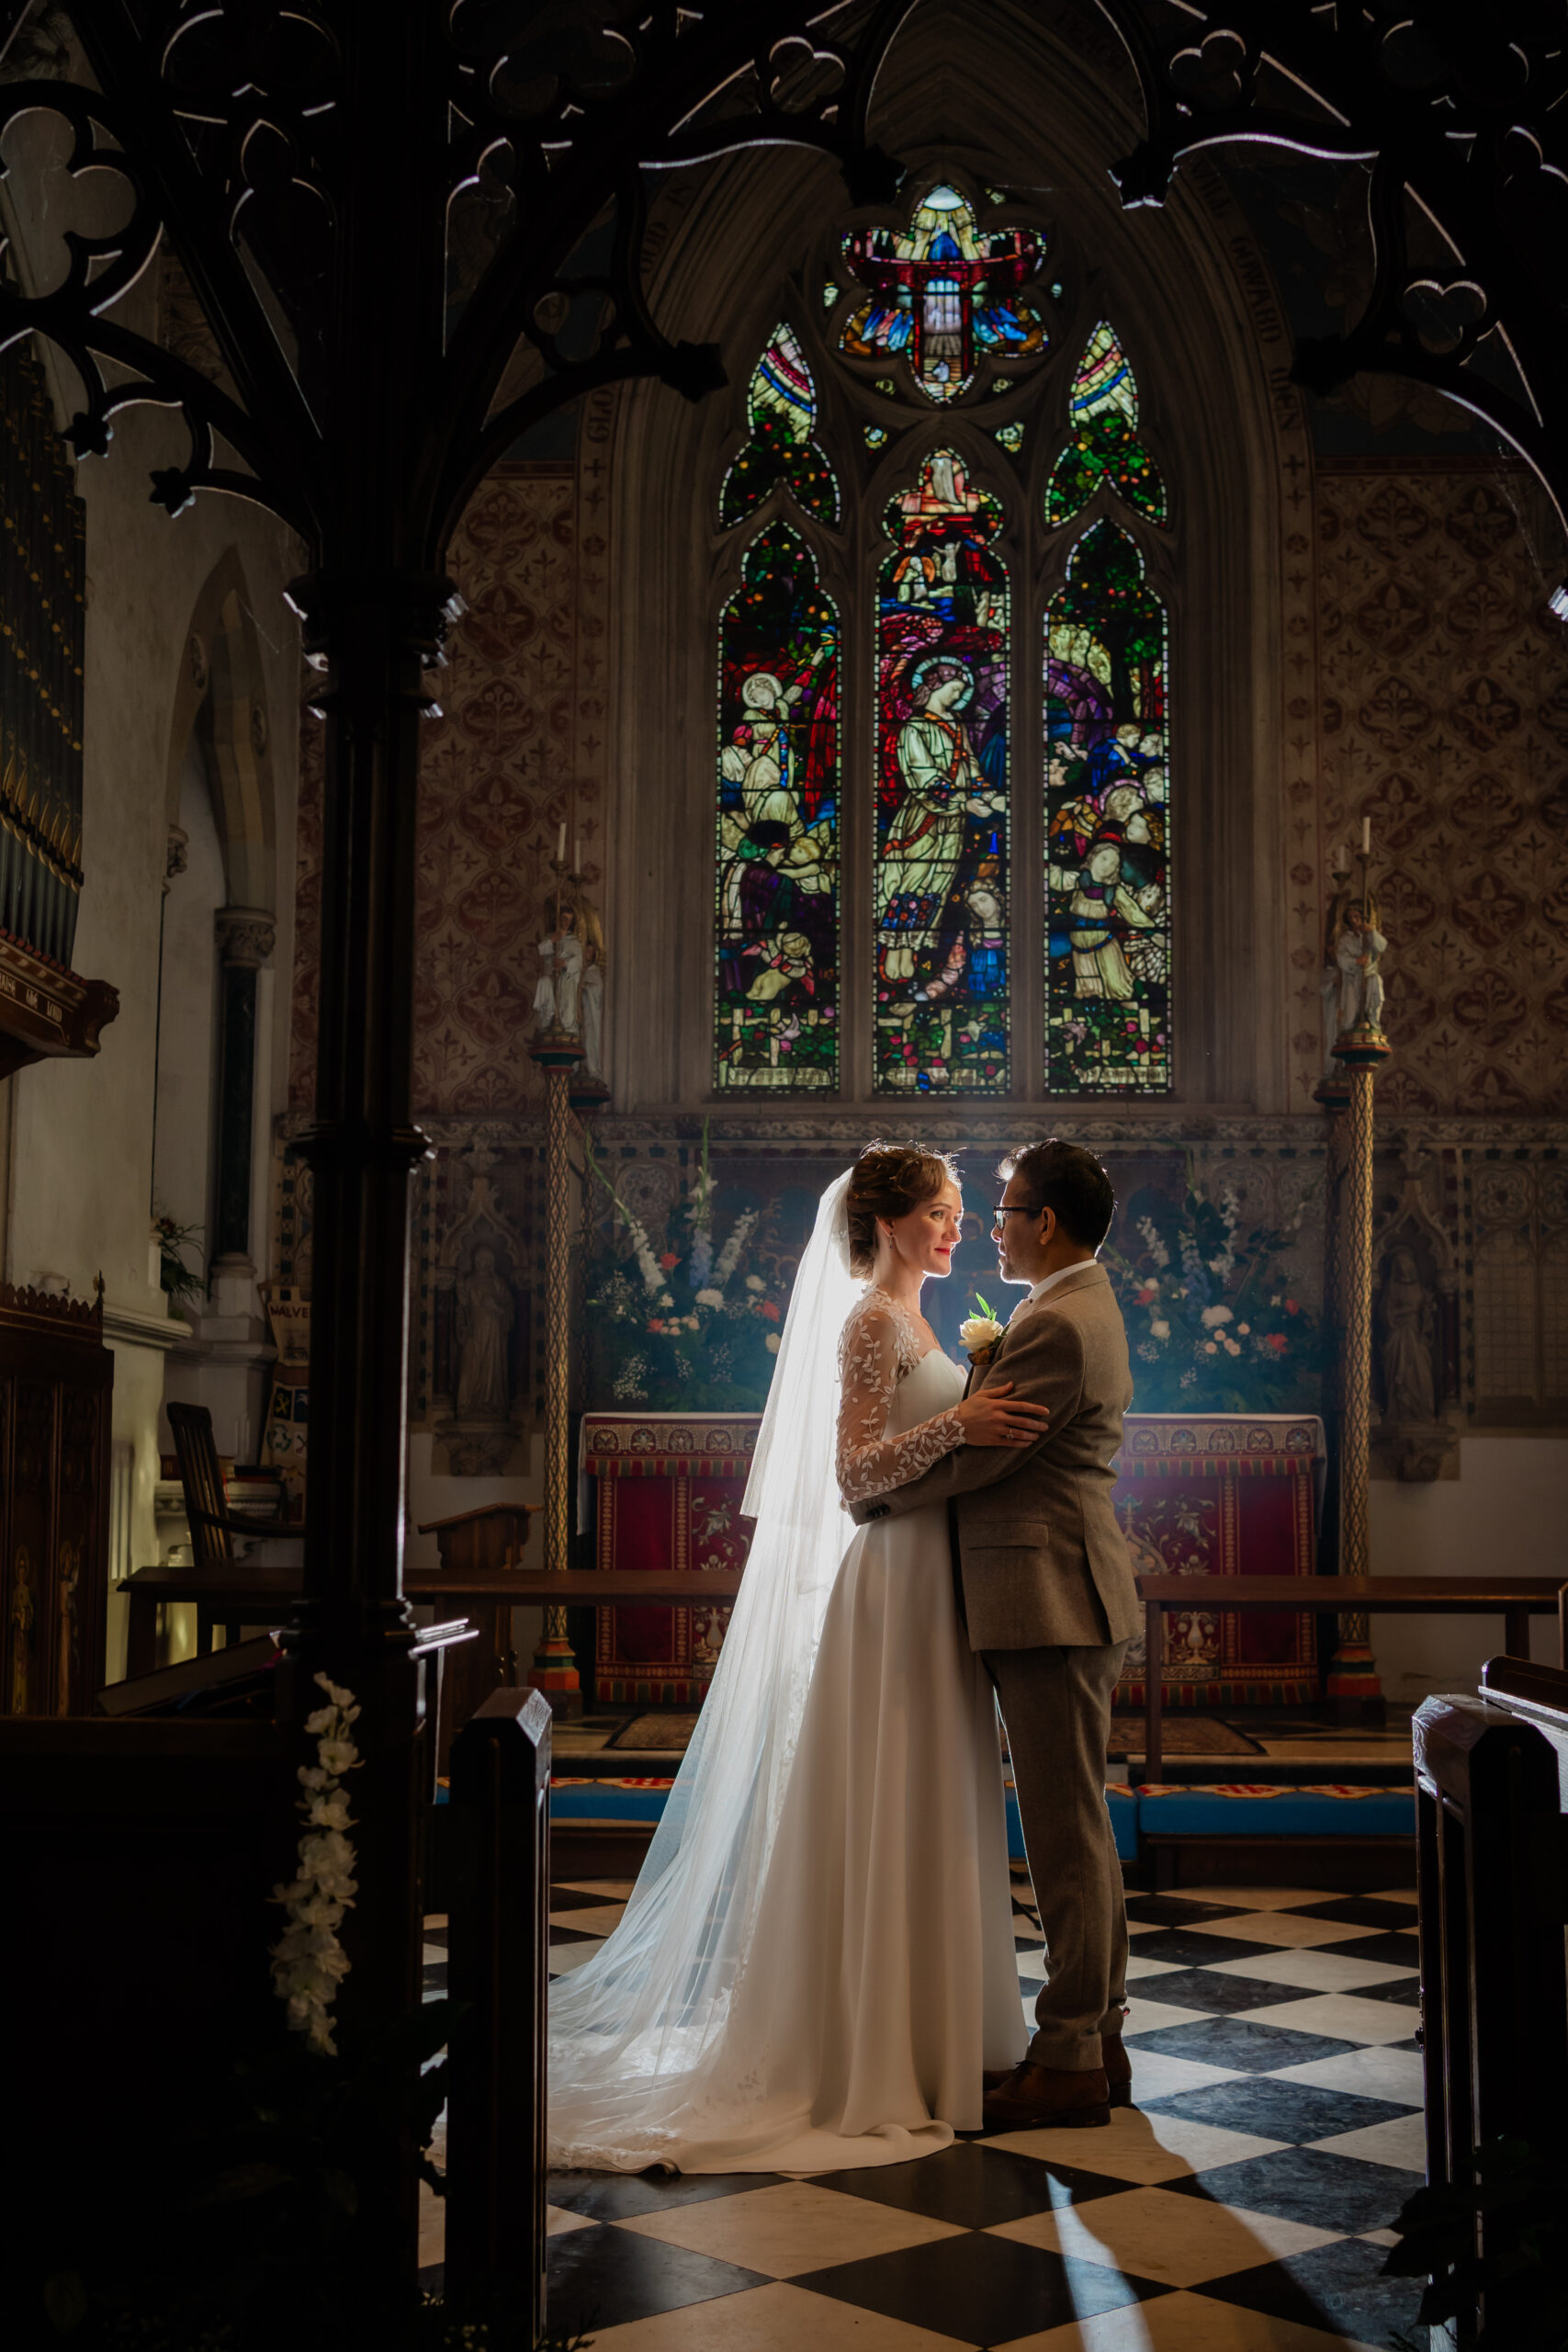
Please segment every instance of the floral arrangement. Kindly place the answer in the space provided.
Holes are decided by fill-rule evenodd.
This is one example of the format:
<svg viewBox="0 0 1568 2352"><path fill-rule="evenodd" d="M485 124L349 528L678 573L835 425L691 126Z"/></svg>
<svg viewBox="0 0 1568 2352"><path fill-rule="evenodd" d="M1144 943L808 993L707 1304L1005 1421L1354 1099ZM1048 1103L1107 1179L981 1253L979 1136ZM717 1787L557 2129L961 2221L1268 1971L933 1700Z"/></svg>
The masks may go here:
<svg viewBox="0 0 1568 2352"><path fill-rule="evenodd" d="M299 1843L299 1869L292 1884L274 1888L274 1899L286 1907L289 1923L272 1951L274 1989L287 2004L288 2028L306 2036L307 2048L321 2055L337 2055L330 2008L350 1964L336 1933L357 1890L355 1848L346 1833L355 1826L343 1780L361 1760L349 1733L361 1711L351 1693L318 1672L313 1680L326 1693L328 1703L307 1717L305 1731L317 1741L317 1762L299 1767L298 1776L304 1792L297 1805L307 1825Z"/></svg>
<svg viewBox="0 0 1568 2352"><path fill-rule="evenodd" d="M1135 1412L1315 1410L1319 1378L1328 1360L1325 1336L1288 1265L1306 1209L1304 1197L1284 1228L1257 1227L1242 1235L1237 1195L1227 1186L1215 1203L1196 1188L1190 1174L1182 1198L1147 1188L1134 1195L1117 1229L1137 1240L1106 1245L1101 1253L1125 1317L1132 1357Z"/></svg>
<svg viewBox="0 0 1568 2352"><path fill-rule="evenodd" d="M183 1250L197 1239L204 1229L200 1225L181 1225L166 1212L153 1219L152 1234L160 1251L160 1287L176 1306L185 1299L201 1300L206 1294L205 1273L191 1269L185 1261Z"/></svg>
<svg viewBox="0 0 1568 2352"><path fill-rule="evenodd" d="M982 1370L990 1361L1004 1334L1005 1327L984 1296L976 1292L975 1301L978 1312L964 1320L959 1327L959 1340L976 1370Z"/></svg>
<svg viewBox="0 0 1568 2352"><path fill-rule="evenodd" d="M620 1198L590 1149L589 1167L617 1211L625 1235L601 1250L590 1267L586 1303L591 1394L599 1405L671 1410L758 1410L765 1401L782 1331L785 1303L755 1271L735 1280L758 1220L758 1211L743 1210L716 1251L713 1227L715 1194L705 1127L699 1165L681 1215L686 1236L682 1249L657 1251L643 1224Z"/></svg>

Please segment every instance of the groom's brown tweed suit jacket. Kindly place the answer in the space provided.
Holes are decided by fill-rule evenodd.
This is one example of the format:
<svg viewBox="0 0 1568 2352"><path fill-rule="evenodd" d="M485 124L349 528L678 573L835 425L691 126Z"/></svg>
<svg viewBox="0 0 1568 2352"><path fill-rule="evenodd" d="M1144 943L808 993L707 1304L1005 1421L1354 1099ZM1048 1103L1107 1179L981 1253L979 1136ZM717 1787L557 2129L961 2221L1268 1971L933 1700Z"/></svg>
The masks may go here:
<svg viewBox="0 0 1568 2352"><path fill-rule="evenodd" d="M948 1501L954 1503L964 1611L972 1649L987 1651L1102 1645L1128 1640L1140 1630L1142 1614L1128 1548L1113 1512L1111 1461L1122 1444L1123 1413L1133 1399L1129 1359L1122 1317L1105 1269L1091 1261L1055 1285L1045 1298L1020 1312L970 1392L998 1377L1013 1381L1015 1395L1046 1406L1051 1418L1044 1436L1029 1447L958 1447L917 1480L852 1507L859 1522Z"/></svg>

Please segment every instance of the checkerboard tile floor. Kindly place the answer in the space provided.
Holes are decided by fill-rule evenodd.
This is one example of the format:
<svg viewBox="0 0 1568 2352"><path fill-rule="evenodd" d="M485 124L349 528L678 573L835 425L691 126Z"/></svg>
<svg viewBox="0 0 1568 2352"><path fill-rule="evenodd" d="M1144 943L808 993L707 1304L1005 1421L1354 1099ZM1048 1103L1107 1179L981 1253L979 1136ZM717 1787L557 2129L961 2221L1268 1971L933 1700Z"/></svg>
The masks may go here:
<svg viewBox="0 0 1568 2352"><path fill-rule="evenodd" d="M1423 2151L1414 1894L1403 1890L1351 1898L1303 1889L1210 1888L1127 1899L1133 1946L1129 2033L1136 2105L1101 2130L976 2135L920 2162L793 2181L763 2175L685 2178L558 2173L550 2178L550 2323L588 2333L599 2352L950 2352L958 2346L1033 2352L1314 2352L1342 2346L1387 2348L1397 2330L1424 2347L1416 2284L1380 2278L1390 2222L1422 2176ZM587 1880L552 1888L552 1972L578 1964L615 1924L630 1886ZM1015 1880L1015 1939L1026 2015L1039 1986L1041 1938L1025 1882ZM444 1935L433 1922L426 1955L430 1991L445 1984ZM431 2214L424 2260L439 2260L439 2212Z"/></svg>

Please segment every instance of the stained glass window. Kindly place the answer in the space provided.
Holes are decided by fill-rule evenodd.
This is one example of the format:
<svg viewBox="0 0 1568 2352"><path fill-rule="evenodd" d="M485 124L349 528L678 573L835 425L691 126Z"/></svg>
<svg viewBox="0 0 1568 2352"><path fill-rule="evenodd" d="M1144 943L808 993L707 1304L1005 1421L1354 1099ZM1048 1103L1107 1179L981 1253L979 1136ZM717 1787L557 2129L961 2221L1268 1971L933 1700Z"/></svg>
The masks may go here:
<svg viewBox="0 0 1568 2352"><path fill-rule="evenodd" d="M720 646L717 851L716 1084L729 1089L824 1090L837 1085L839 1022L839 625L833 603L821 592L812 555L794 530L778 524L764 530L744 555L740 585L723 609Z"/></svg>
<svg viewBox="0 0 1568 2352"><path fill-rule="evenodd" d="M1020 290L1038 275L1043 258L1039 238L1023 229L981 230L968 201L951 186L933 187L915 206L907 231L872 228L852 232L842 240L847 267L869 295L853 311L841 335L841 349L853 358L905 358L919 388L934 401L952 401L969 386L983 357L1005 361L1038 355L1048 341L1043 319Z"/></svg>
<svg viewBox="0 0 1568 2352"><path fill-rule="evenodd" d="M1005 1092L1009 1082L1008 855L1008 578L993 545L1003 516L997 498L968 482L961 456L943 448L928 457L913 487L891 502L886 518L893 547L879 571L877 639L877 797L874 860L876 947L874 1085L883 1092Z"/></svg>
<svg viewBox="0 0 1568 2352"><path fill-rule="evenodd" d="M1066 523L1080 512L1102 479L1107 480L1134 511L1163 526L1168 513L1163 479L1138 434L1139 406L1135 380L1113 328L1103 321L1092 332L1068 395L1071 437L1054 466L1045 494L1046 520L1054 526Z"/></svg>
<svg viewBox="0 0 1568 2352"><path fill-rule="evenodd" d="M796 334L783 322L775 329L752 374L747 397L750 436L725 477L720 496L721 521L728 527L750 514L780 482L789 490L803 512L823 522L838 521L839 493L834 473L814 438L817 402L813 379Z"/></svg>
<svg viewBox="0 0 1568 2352"><path fill-rule="evenodd" d="M1045 809L1047 869L1046 1089L1052 1096L1169 1090L1170 1081L1167 624L1165 607L1145 580L1143 561L1132 539L1106 520L1087 531L1071 556L1065 583L1048 605L1044 636Z"/></svg>

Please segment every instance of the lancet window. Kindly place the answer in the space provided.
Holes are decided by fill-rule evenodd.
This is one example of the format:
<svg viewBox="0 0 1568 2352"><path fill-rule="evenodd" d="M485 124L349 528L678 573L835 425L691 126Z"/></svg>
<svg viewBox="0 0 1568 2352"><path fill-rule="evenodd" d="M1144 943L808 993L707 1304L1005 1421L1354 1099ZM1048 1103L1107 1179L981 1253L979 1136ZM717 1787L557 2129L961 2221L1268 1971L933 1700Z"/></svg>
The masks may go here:
<svg viewBox="0 0 1568 2352"><path fill-rule="evenodd" d="M938 183L917 192L900 221L853 230L840 243L845 284L825 284L820 325L807 309L774 326L748 382L742 433L719 485L719 521L739 541L719 629L714 1083L720 1091L931 1097L1134 1095L1168 1091L1172 1081L1168 626L1145 556L1172 521L1167 482L1141 424L1139 390L1120 334L1107 318L1071 336L1056 323L1044 232L1006 220L1006 198ZM842 707L840 619L851 646L870 640L872 660L849 670L871 707ZM1043 1069L1018 1066L1020 1016L1043 1046ZM1026 736L1014 740L1019 664L1029 686ZM846 1013L870 1068L844 1067Z"/></svg>

